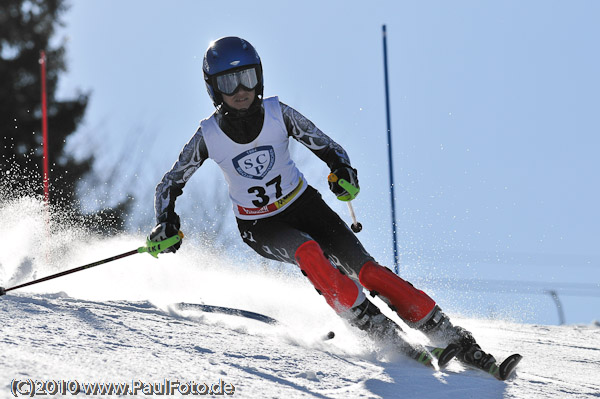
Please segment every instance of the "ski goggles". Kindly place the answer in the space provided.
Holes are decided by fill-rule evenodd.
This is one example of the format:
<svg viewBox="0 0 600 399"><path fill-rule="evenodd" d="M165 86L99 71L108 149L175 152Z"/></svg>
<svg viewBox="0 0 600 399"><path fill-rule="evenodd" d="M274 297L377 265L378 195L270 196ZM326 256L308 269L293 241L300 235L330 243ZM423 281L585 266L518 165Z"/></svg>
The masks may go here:
<svg viewBox="0 0 600 399"><path fill-rule="evenodd" d="M218 91L226 95L232 95L239 90L239 87L242 86L248 90L254 89L258 83L256 68L249 68L226 74L217 76L216 81Z"/></svg>

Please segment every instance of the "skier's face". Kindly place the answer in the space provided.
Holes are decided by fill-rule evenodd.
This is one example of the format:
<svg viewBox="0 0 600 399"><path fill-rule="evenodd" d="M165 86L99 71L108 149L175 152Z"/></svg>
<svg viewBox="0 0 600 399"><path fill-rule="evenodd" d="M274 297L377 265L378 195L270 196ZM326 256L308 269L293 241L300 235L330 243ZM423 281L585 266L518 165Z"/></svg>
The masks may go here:
<svg viewBox="0 0 600 399"><path fill-rule="evenodd" d="M237 110L247 110L253 102L255 97L255 89L248 91L243 87L240 88L237 92L230 96L222 94L224 102L230 107Z"/></svg>

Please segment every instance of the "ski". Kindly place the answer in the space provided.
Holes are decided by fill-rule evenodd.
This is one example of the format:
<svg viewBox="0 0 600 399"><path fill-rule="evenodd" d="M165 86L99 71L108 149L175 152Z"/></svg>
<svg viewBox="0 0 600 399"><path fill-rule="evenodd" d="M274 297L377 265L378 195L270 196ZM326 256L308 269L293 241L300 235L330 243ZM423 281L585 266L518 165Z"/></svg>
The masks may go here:
<svg viewBox="0 0 600 399"><path fill-rule="evenodd" d="M268 316L254 312L249 311L240 309L203 304L189 303L182 302L175 304L175 307L180 310L196 310L204 312L213 313L219 313L229 315L242 317L251 319L259 321L268 324L278 324L277 320Z"/></svg>
<svg viewBox="0 0 600 399"><path fill-rule="evenodd" d="M412 355L409 356L420 363L426 366L434 368L433 358L437 359L437 364L439 368L445 367L447 363L455 357L461 350L460 346L455 344L451 344L444 348L438 348L416 347Z"/></svg>
<svg viewBox="0 0 600 399"><path fill-rule="evenodd" d="M410 358L427 367L436 368L435 362L439 368L443 367L461 351L461 347L455 344L451 344L444 348L429 348L422 345L409 342L400 326L393 323L393 330L388 331L384 336L373 336L372 339L383 344L387 343L393 343L398 352ZM435 353L431 352L435 349Z"/></svg>
<svg viewBox="0 0 600 399"><path fill-rule="evenodd" d="M401 353L426 366L435 368L433 360L436 359L438 367L442 368L460 352L461 348L455 344L451 344L444 348L429 348L424 346L411 344L402 336L404 333L401 328L390 320L386 318L389 326L393 327L389 333L393 335L393 340L396 341L397 347ZM278 324L278 321L268 316L258 313L240 309L210 305L180 302L175 304L175 307L180 310L195 310L212 313L219 313L247 318L259 321L270 325ZM322 337L323 342L335 338L335 333L331 331Z"/></svg>
<svg viewBox="0 0 600 399"><path fill-rule="evenodd" d="M507 357L501 364L493 363L490 367L486 368L479 367L473 364L466 362L458 357L457 358L461 363L469 367L474 369L483 371L491 375L497 379L502 381L506 380L512 376L517 366L522 359L522 355L518 354L514 354ZM446 349L444 348L435 347L430 349L431 353L436 357ZM460 347L455 355L456 356L460 351Z"/></svg>
<svg viewBox="0 0 600 399"><path fill-rule="evenodd" d="M433 360L436 359L438 367L442 368L456 356L461 350L460 346L455 344L451 344L444 348L442 347L429 347L418 345L413 345L401 336L398 334L393 338L395 338L399 352L420 363L428 367L435 368ZM331 331L322 339L325 341L335 338L335 333ZM404 332L398 327L397 327L400 334Z"/></svg>
<svg viewBox="0 0 600 399"><path fill-rule="evenodd" d="M461 351L461 347L456 344L451 344L444 348L440 348L440 347L429 349L430 353L437 359L438 365L441 368L445 366L451 360Z"/></svg>
<svg viewBox="0 0 600 399"><path fill-rule="evenodd" d="M250 311L234 308L202 304L181 302L173 305L179 310L196 310L209 313L218 313L246 318L259 321L267 324L274 325L279 324L279 321L271 317L258 313ZM321 337L322 341L332 340L335 336L334 331L330 331Z"/></svg>
<svg viewBox="0 0 600 399"><path fill-rule="evenodd" d="M504 381L511 377L522 358L521 354L514 354L509 356L499 365L493 365L487 372L492 375L499 380Z"/></svg>
<svg viewBox="0 0 600 399"><path fill-rule="evenodd" d="M514 371L523 357L519 354L514 354L509 356L500 364L494 363L490 367L486 368L479 367L475 365L466 362L460 361L464 364L471 368L484 371L501 381L505 381L513 375Z"/></svg>
<svg viewBox="0 0 600 399"><path fill-rule="evenodd" d="M424 347L420 348L416 347L411 351L404 352L411 358L424 365L428 367L434 368L433 360L435 357Z"/></svg>

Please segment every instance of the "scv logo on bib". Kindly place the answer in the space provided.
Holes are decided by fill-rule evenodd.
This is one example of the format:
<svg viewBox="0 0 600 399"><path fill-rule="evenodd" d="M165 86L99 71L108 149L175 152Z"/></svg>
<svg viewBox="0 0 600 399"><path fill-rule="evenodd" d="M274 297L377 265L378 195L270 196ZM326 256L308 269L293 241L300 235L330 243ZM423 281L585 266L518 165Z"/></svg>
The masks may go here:
<svg viewBox="0 0 600 399"><path fill-rule="evenodd" d="M275 152L273 146L261 146L246 151L233 158L232 162L235 168L240 175L247 178L262 180L272 168L275 161Z"/></svg>

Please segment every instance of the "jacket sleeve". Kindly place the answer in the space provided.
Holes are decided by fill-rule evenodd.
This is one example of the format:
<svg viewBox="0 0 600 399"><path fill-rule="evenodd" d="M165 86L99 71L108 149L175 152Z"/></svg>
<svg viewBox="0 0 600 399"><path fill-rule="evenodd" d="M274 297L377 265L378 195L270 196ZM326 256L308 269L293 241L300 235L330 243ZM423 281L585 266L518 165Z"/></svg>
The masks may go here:
<svg viewBox="0 0 600 399"><path fill-rule="evenodd" d="M182 194L185 184L208 157L208 152L200 127L182 150L177 161L165 175L156 187L154 203L156 219L157 223L168 222L178 224L179 219L175 211L175 202L178 196Z"/></svg>
<svg viewBox="0 0 600 399"><path fill-rule="evenodd" d="M316 155L327 164L331 171L342 165L346 165L351 166L349 157L345 150L337 143L315 126L312 122L290 106L280 102L282 112L285 124L289 135L312 151Z"/></svg>

